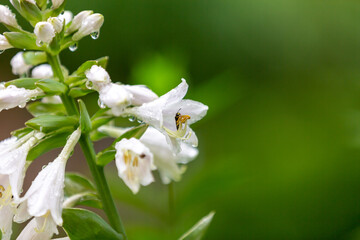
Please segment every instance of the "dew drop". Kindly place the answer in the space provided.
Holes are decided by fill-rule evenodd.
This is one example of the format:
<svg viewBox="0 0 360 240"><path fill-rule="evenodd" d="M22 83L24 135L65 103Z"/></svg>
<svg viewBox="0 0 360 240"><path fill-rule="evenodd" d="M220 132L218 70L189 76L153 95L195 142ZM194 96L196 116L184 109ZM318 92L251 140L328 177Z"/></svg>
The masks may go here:
<svg viewBox="0 0 360 240"><path fill-rule="evenodd" d="M129 121L131 122L135 122L136 118L134 116L130 116L132 117L129 117Z"/></svg>
<svg viewBox="0 0 360 240"><path fill-rule="evenodd" d="M85 86L89 89L93 89L93 82L91 81L87 81L85 84Z"/></svg>
<svg viewBox="0 0 360 240"><path fill-rule="evenodd" d="M100 99L98 99L98 103L99 107L103 109L107 107L106 106Z"/></svg>
<svg viewBox="0 0 360 240"><path fill-rule="evenodd" d="M100 33L97 31L98 32L93 32L90 34L91 38L95 40L99 38Z"/></svg>
<svg viewBox="0 0 360 240"><path fill-rule="evenodd" d="M36 40L36 45L39 47L43 46L44 43L40 40Z"/></svg>
<svg viewBox="0 0 360 240"><path fill-rule="evenodd" d="M44 165L43 164L42 169L44 169L48 166L46 165Z"/></svg>
<svg viewBox="0 0 360 240"><path fill-rule="evenodd" d="M4 50L0 50L0 54L4 53L6 51Z"/></svg>
<svg viewBox="0 0 360 240"><path fill-rule="evenodd" d="M26 105L26 103L22 103L17 106L20 108L24 108Z"/></svg>
<svg viewBox="0 0 360 240"><path fill-rule="evenodd" d="M41 126L39 130L41 132L43 132L43 127Z"/></svg>
<svg viewBox="0 0 360 240"><path fill-rule="evenodd" d="M72 44L74 45L69 46L69 49L71 52L75 52L78 48L78 44L76 43Z"/></svg>
<svg viewBox="0 0 360 240"><path fill-rule="evenodd" d="M139 119L137 119L137 122L141 124L143 123L143 121Z"/></svg>

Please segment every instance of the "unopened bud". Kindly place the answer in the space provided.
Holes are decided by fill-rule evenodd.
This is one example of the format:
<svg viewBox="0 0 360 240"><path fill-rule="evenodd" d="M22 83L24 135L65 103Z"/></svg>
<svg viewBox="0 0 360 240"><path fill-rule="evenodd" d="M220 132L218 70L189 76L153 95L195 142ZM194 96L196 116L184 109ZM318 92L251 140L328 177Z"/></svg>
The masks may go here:
<svg viewBox="0 0 360 240"><path fill-rule="evenodd" d="M94 11L86 10L88 11L83 11L77 14L74 18L70 26L67 30L66 32L70 34L78 30L81 26L84 19L91 15L93 12Z"/></svg>
<svg viewBox="0 0 360 240"><path fill-rule="evenodd" d="M8 6L0 5L0 22L6 25L14 28L21 29L21 28L18 24L15 17L15 14L10 10Z"/></svg>
<svg viewBox="0 0 360 240"><path fill-rule="evenodd" d="M42 41L44 43L50 43L55 36L55 30L52 24L48 22L38 22L35 27L34 32L37 38L37 45L41 45Z"/></svg>
<svg viewBox="0 0 360 240"><path fill-rule="evenodd" d="M103 15L96 13L97 14L93 14L84 19L79 30L74 34L72 39L75 41L77 41L86 36L90 34L95 32L99 32L100 29L103 24L104 20L104 19Z"/></svg>
<svg viewBox="0 0 360 240"><path fill-rule="evenodd" d="M52 17L48 19L47 22L51 23L51 24L53 27L56 33L60 33L62 31L63 27L63 21L57 17Z"/></svg>
<svg viewBox="0 0 360 240"><path fill-rule="evenodd" d="M16 54L11 60L12 71L14 75L21 75L27 73L28 71L32 66L27 64L26 63L23 57L23 52L20 52Z"/></svg>
<svg viewBox="0 0 360 240"><path fill-rule="evenodd" d="M65 25L66 25L72 21L73 17L73 15L71 11L64 11L63 13L58 16L58 17L61 21L65 21Z"/></svg>

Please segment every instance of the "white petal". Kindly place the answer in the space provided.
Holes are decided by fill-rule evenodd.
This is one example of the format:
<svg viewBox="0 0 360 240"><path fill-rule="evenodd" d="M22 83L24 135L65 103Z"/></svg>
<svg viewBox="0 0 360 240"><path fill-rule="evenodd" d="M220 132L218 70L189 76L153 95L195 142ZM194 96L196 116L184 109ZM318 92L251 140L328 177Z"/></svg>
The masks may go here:
<svg viewBox="0 0 360 240"><path fill-rule="evenodd" d="M65 1L63 0L52 0L52 5L53 3L52 8L55 9L56 9L61 6L61 4Z"/></svg>
<svg viewBox="0 0 360 240"><path fill-rule="evenodd" d="M82 22L80 29L74 34L72 38L74 41L78 41L85 36L86 36L94 32L99 32L102 25L103 25L104 19L103 15L96 13L85 18Z"/></svg>
<svg viewBox="0 0 360 240"><path fill-rule="evenodd" d="M47 220L45 217L37 218L32 219L26 226L22 231L18 237L17 240L50 240L54 233L56 234L58 233L56 223L50 218L52 217L47 216Z"/></svg>
<svg viewBox="0 0 360 240"><path fill-rule="evenodd" d="M30 90L23 88L18 88L12 85L9 86L3 89L0 89L0 110L13 108L19 106L24 107L27 101L31 100L31 98L33 98L43 94L43 92L42 91L38 89Z"/></svg>
<svg viewBox="0 0 360 240"><path fill-rule="evenodd" d="M53 76L53 72L51 66L48 64L43 64L36 67L32 70L32 74L31 74L33 78L37 78L41 79L52 78Z"/></svg>
<svg viewBox="0 0 360 240"><path fill-rule="evenodd" d="M82 11L76 15L72 21L71 25L70 26L66 31L68 33L72 33L78 30L81 26L81 25L85 18L86 18L92 14L94 12L92 11Z"/></svg>
<svg viewBox="0 0 360 240"><path fill-rule="evenodd" d="M52 18L48 18L47 22L49 22L53 27L56 33L60 33L62 31L63 27L63 22L60 18L56 17L50 17Z"/></svg>
<svg viewBox="0 0 360 240"><path fill-rule="evenodd" d="M40 42L49 43L50 43L55 36L55 30L52 24L48 22L38 22L35 26L34 32L37 38L37 43L40 44Z"/></svg>
<svg viewBox="0 0 360 240"><path fill-rule="evenodd" d="M6 25L12 26L12 27L20 29L20 27L17 22L15 16L15 14L11 12L11 11L8 6L0 5L0 22L5 24Z"/></svg>
<svg viewBox="0 0 360 240"><path fill-rule="evenodd" d="M9 43L7 39L4 35L0 34L0 50L7 50L5 49L13 48L13 46Z"/></svg>
<svg viewBox="0 0 360 240"><path fill-rule="evenodd" d="M66 25L72 21L73 17L73 15L71 11L63 11L65 12L61 14L58 16L59 20L60 18L62 22L65 21L65 25Z"/></svg>
<svg viewBox="0 0 360 240"><path fill-rule="evenodd" d="M94 89L98 91L103 87L110 83L111 83L110 77L106 70L100 66L94 65L89 70L85 72L87 79L92 82L93 86Z"/></svg>
<svg viewBox="0 0 360 240"><path fill-rule="evenodd" d="M10 239L12 232L12 221L14 214L14 210L12 206L10 205L4 205L6 206L1 206L0 211L0 229L2 233L2 240L10 240Z"/></svg>
<svg viewBox="0 0 360 240"><path fill-rule="evenodd" d="M18 52L11 60L12 71L14 75L21 75L27 73L28 71L32 66L25 63L25 61L23 57L23 52Z"/></svg>
<svg viewBox="0 0 360 240"><path fill-rule="evenodd" d="M99 93L100 105L104 104L110 108L111 108L112 112L115 116L118 116L123 113L124 109L131 104L132 94L127 91L122 85L114 84L115 83L110 83L100 89Z"/></svg>
<svg viewBox="0 0 360 240"><path fill-rule="evenodd" d="M141 85L123 85L123 86L127 91L131 93L133 97L132 96L131 104L134 105L141 105L144 103L146 103L154 100L158 98L158 97L155 93L145 86Z"/></svg>

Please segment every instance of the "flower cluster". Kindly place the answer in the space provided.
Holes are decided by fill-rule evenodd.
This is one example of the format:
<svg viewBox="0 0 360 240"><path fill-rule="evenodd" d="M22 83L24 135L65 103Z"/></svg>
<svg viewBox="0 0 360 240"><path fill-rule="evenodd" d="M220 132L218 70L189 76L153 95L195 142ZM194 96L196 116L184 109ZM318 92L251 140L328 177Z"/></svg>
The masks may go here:
<svg viewBox="0 0 360 240"><path fill-rule="evenodd" d="M0 5L0 22L10 31L0 34L0 51L12 48L22 49L11 60L12 72L20 78L4 83L0 83L0 111L16 107L25 107L34 117L25 123L26 127L14 131L11 137L0 143L0 236L5 240L11 239L13 221L21 223L31 219L16 239L51 239L58 231L58 226L62 226L70 237L72 230L63 219L64 208L71 209L77 205L86 204L86 200L98 201L108 216L111 226L120 234L125 235L121 227L115 225L121 222L113 219L114 204L109 204L110 194L101 168L115 159L118 175L134 194L138 193L141 186L146 186L155 181L153 171L157 170L163 183L168 184L172 181L180 181L188 163L197 157L198 137L189 126L206 116L208 107L200 102L184 99L188 89L187 81L182 79L178 86L160 97L146 86L140 85L126 85L119 82L112 82L106 68L108 57L87 61L72 73L60 63L59 53L68 48L72 51L76 50L77 42L88 34L94 39L98 39L100 29L104 22L104 16L92 11L82 11L74 16L70 11L64 11L65 0L57 0L10 0L13 7L34 27L32 32L24 31L17 21L15 15L8 6ZM78 142L85 154L97 187L92 187L90 181L81 176L69 177L65 173L66 164ZM63 147L57 158L49 163L40 171L28 190L22 195L22 186L27 169L36 158L48 151L59 147ZM81 97L91 93L98 94L99 109L91 118ZM111 137L115 139L112 145L96 154L92 143L103 137ZM138 119L139 124L126 128L114 125L112 120L118 118ZM70 192L71 186L85 183L84 192ZM76 211L66 214L73 214L70 219L76 219ZM91 239L100 239L96 231ZM91 216L83 210L80 214Z"/></svg>

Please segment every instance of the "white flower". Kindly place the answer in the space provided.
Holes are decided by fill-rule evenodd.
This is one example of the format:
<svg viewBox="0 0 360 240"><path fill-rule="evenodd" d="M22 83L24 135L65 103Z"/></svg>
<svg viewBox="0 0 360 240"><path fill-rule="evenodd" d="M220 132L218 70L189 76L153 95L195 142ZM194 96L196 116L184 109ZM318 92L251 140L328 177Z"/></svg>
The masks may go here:
<svg viewBox="0 0 360 240"><path fill-rule="evenodd" d="M21 75L27 73L28 71L32 66L25 63L25 61L23 57L23 52L18 52L11 60L12 71L14 75Z"/></svg>
<svg viewBox="0 0 360 240"><path fill-rule="evenodd" d="M83 11L77 14L73 19L70 26L69 27L66 31L66 33L70 34L78 30L81 26L81 25L85 18L86 18L92 14L93 14L93 11L89 10L85 11Z"/></svg>
<svg viewBox="0 0 360 240"><path fill-rule="evenodd" d="M0 175L0 229L2 233L2 240L10 240L10 239L12 232L12 223L15 210L16 207L11 204L11 199L12 195L8 177L4 175Z"/></svg>
<svg viewBox="0 0 360 240"><path fill-rule="evenodd" d="M16 20L15 15L9 8L8 6L0 5L0 23L2 23L9 26L19 29L21 29L21 28L18 24Z"/></svg>
<svg viewBox="0 0 360 240"><path fill-rule="evenodd" d="M140 141L134 138L128 139L123 139L115 144L116 154L115 159L119 177L122 178L125 183L131 190L135 195L139 190L141 185L145 186L149 184L154 181L151 171L156 169L153 163L153 155L147 147L143 145Z"/></svg>
<svg viewBox="0 0 360 240"><path fill-rule="evenodd" d="M43 64L38 66L33 69L31 74L32 78L37 78L41 79L52 78L53 76L53 72L51 66L48 64Z"/></svg>
<svg viewBox="0 0 360 240"><path fill-rule="evenodd" d="M74 34L72 38L74 41L78 41L85 36L95 32L99 32L102 25L103 25L104 19L103 15L97 13L86 17L82 22L80 27L78 31Z"/></svg>
<svg viewBox="0 0 360 240"><path fill-rule="evenodd" d="M7 50L5 49L13 48L13 46L9 43L7 39L4 35L0 34L0 51Z"/></svg>
<svg viewBox="0 0 360 240"><path fill-rule="evenodd" d="M19 213L16 217L15 220L20 222L26 220L28 216L41 217L46 217L50 214L52 220L58 225L62 225L62 204L64 196L63 187L64 189L64 179L66 162L74 148L82 132L78 129L72 133L63 149L57 158L43 169L40 172L35 179L24 197L20 199L19 204L20 202ZM27 214L23 213L26 208Z"/></svg>
<svg viewBox="0 0 360 240"><path fill-rule="evenodd" d="M207 106L199 102L191 100L185 100L183 99L188 89L188 85L184 79L182 79L182 83L164 95L153 101L142 105L138 107L129 108L125 109L125 114L134 116L146 123L151 125L160 131L165 134L168 142L176 152L180 152L180 141L184 141L189 143L194 146L197 146L198 142L196 135L189 126L191 124L201 119L206 115L208 108Z"/></svg>
<svg viewBox="0 0 360 240"><path fill-rule="evenodd" d="M0 111L1 111L5 109L7 110L18 106L21 107L25 107L26 103L33 98L34 98L43 94L42 90L38 89L30 90L23 88L18 88L15 86L11 85L7 87L4 87L4 85L0 85Z"/></svg>
<svg viewBox="0 0 360 240"><path fill-rule="evenodd" d="M49 44L55 36L55 30L52 24L48 22L39 22L35 25L34 32L37 38L36 42L38 46L41 46L43 42Z"/></svg>
<svg viewBox="0 0 360 240"><path fill-rule="evenodd" d="M174 154L174 153L169 145L166 140L166 137L160 132L154 128L149 127L140 139L143 144L150 149L154 156L154 163L158 170L161 178L164 184L168 184L172 180L176 181L180 181L182 175L187 168L183 165L180 168L178 164L185 164L186 164L196 158L198 154L198 150L188 144L181 142L180 146L181 150L178 154Z"/></svg>
<svg viewBox="0 0 360 240"><path fill-rule="evenodd" d="M62 102L61 98L59 97L61 96L53 95L55 96L50 96L42 98L41 101L41 102L45 103L56 104L61 104Z"/></svg>
<svg viewBox="0 0 360 240"><path fill-rule="evenodd" d="M65 11L57 17L63 22L65 21L65 25L66 25L72 21L73 17L73 15L71 11Z"/></svg>
<svg viewBox="0 0 360 240"><path fill-rule="evenodd" d="M52 7L53 9L57 9L59 7L63 4L64 0L52 0Z"/></svg>
<svg viewBox="0 0 360 240"><path fill-rule="evenodd" d="M158 96L145 86L139 85L132 86L128 85L121 85L114 83L112 83L109 75L106 70L99 66L93 65L91 69L86 72L86 76L88 80L87 85L99 92L99 101L100 107L107 107L111 108L112 112L115 116L121 115L126 107L130 105L140 105L158 98Z"/></svg>
<svg viewBox="0 0 360 240"><path fill-rule="evenodd" d="M58 234L57 226L56 224L51 217L50 214L48 214L42 217L36 217L31 220L22 231L18 237L17 240L50 240L54 233Z"/></svg>
<svg viewBox="0 0 360 240"><path fill-rule="evenodd" d="M48 18L47 22L49 22L53 27L56 33L60 33L62 31L63 27L63 22L60 18L56 17L52 17Z"/></svg>

